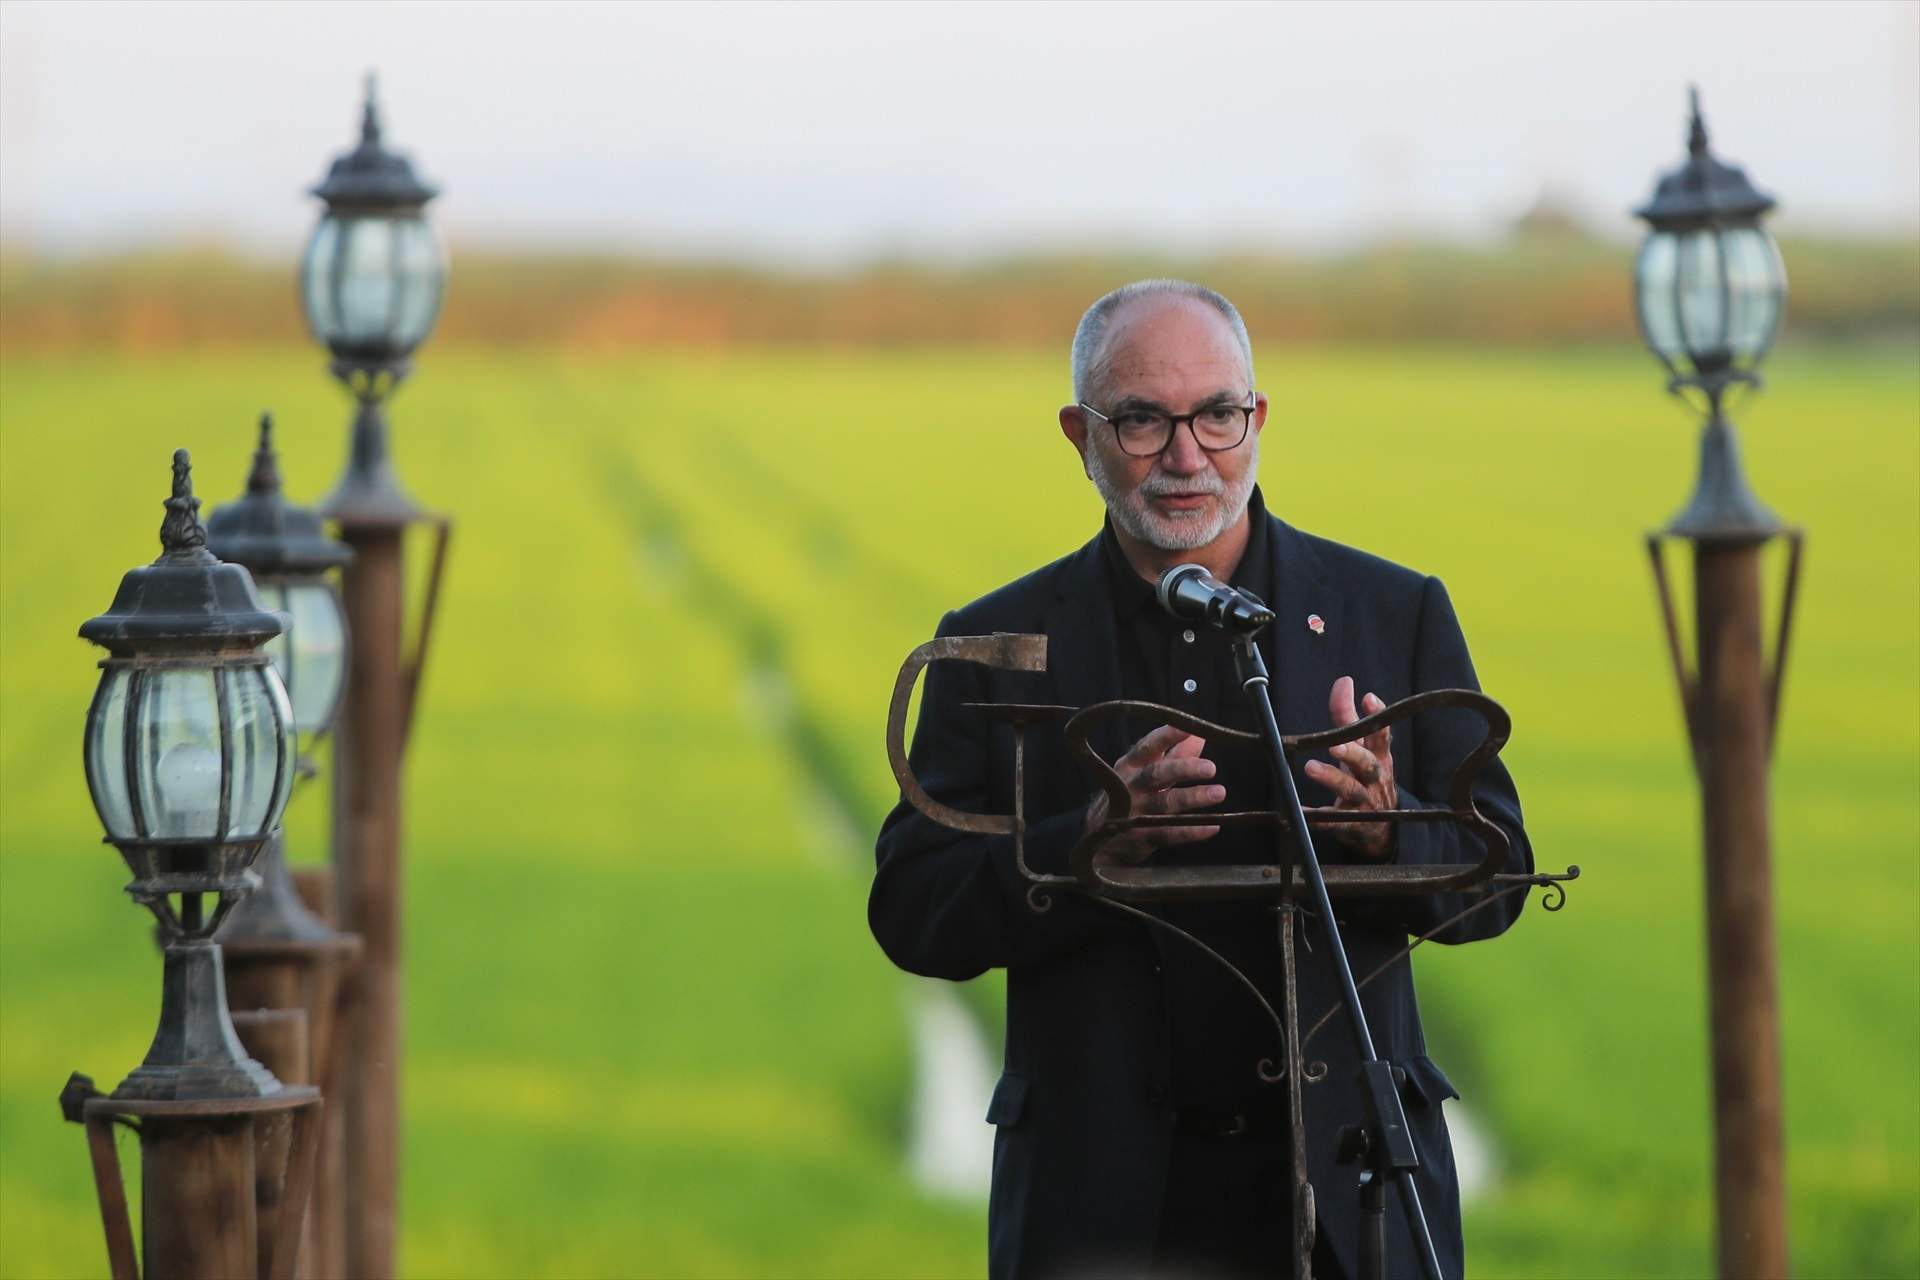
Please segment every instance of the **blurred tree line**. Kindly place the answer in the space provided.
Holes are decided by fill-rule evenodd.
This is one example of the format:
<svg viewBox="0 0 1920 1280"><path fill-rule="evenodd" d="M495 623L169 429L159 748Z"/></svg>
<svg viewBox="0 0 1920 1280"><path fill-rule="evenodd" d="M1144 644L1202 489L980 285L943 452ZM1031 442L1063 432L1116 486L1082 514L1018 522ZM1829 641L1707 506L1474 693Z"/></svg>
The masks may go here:
<svg viewBox="0 0 1920 1280"><path fill-rule="evenodd" d="M1430 341L1512 344L1572 344L1632 339L1631 246L1601 240L1568 223L1523 219L1506 242L1486 249L1413 243L1383 244L1336 257L1233 253L1207 257L1115 253L1017 256L957 266L890 260L832 272L603 255L514 254L456 249L449 296L436 342L612 349L661 345L1062 345L1086 302L1120 281L1150 275L1181 275L1220 287L1237 301L1254 331L1268 342ZM304 341L291 263L265 262L207 248L74 261L0 255L0 344L9 350L134 349ZM1795 337L1832 340L1909 339L1920 332L1920 241L1787 238L1782 243L1791 289L1787 323Z"/></svg>

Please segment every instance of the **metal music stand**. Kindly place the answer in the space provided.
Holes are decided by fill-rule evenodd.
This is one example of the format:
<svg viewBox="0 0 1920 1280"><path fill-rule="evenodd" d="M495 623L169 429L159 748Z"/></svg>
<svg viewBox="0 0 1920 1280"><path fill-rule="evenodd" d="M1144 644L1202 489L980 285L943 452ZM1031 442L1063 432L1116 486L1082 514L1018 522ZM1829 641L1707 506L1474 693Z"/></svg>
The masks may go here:
<svg viewBox="0 0 1920 1280"><path fill-rule="evenodd" d="M1307 1177L1302 1085L1325 1082L1326 1064L1306 1060L1303 1046L1346 1008L1360 1036L1366 1035L1356 993L1425 941L1492 903L1540 884L1550 889L1542 908L1557 912L1565 903L1564 883L1580 876L1578 865L1562 873L1501 873L1510 844L1505 832L1475 808L1471 792L1479 773L1508 741L1511 720L1498 702L1474 690L1452 689L1420 692L1343 727L1312 734L1281 735L1264 692L1265 672L1249 636L1235 644L1243 684L1262 708L1275 741L1150 702L1117 699L1080 708L1042 704L966 703L964 708L1010 724L1014 741L1012 815L961 812L927 795L912 771L905 744L907 710L920 671L935 660L962 660L1002 670L1044 672L1048 638L1041 634L937 637L913 649L896 678L887 727L888 758L903 795L918 811L942 826L972 834L1011 837L1031 910L1047 912L1055 892L1070 892L1172 935L1206 955L1239 983L1273 1024L1286 1060L1263 1059L1255 1065L1262 1082L1287 1086L1294 1202L1289 1271L1294 1280L1309 1280L1315 1223L1313 1188ZM1279 759L1350 742L1417 714L1448 707L1472 711L1486 724L1484 740L1453 770L1445 808L1357 811L1299 805L1290 774ZM1113 768L1088 742L1094 728L1121 717L1171 725L1233 747L1272 749L1278 789L1289 810L1132 815L1128 788ZM1067 876L1036 872L1025 860L1025 734L1035 726L1059 726L1071 752L1108 799L1107 820L1080 840L1069 853ZM1396 1096L1399 1069L1363 1070L1373 1130L1340 1135L1342 1154L1367 1167L1357 1177L1362 1202L1362 1270L1383 1273L1385 1186L1399 1180L1416 1242L1426 1234L1409 1178L1418 1161ZM1270 903L1278 916L1283 973L1282 1010L1277 1013L1254 981L1212 947L1136 903L1196 899L1245 899ZM1480 888L1480 900L1413 940L1372 973L1353 981L1326 894L1348 897L1454 892ZM1487 852L1479 863L1406 866L1375 864L1318 866L1310 830L1354 822L1457 822L1481 838ZM1103 864L1095 855L1114 837L1147 827L1270 826L1278 839L1274 863L1183 867ZM1347 986L1345 997L1301 1034L1296 988L1295 923L1303 895L1316 907Z"/></svg>

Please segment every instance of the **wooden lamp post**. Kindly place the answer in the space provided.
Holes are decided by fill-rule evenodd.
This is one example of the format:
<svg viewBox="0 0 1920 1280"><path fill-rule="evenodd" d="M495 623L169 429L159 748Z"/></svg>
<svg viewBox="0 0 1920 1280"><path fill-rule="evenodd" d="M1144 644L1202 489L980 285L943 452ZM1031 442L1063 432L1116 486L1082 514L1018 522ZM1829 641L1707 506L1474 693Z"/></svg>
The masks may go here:
<svg viewBox="0 0 1920 1280"><path fill-rule="evenodd" d="M263 646L288 690L297 744L295 791L317 774L308 754L332 728L343 685L347 639L343 609L329 575L352 559L348 547L326 536L318 514L285 500L270 417L262 415L259 444L243 496L215 510L206 523L212 552L249 570L263 602L288 617L291 628ZM262 886L235 906L218 936L224 952L228 1001L243 1042L284 1081L315 1084L330 1101L335 1096L340 1040L334 1033L340 984L359 949L359 937L337 931L302 903L287 864L284 834L274 835L255 864ZM339 1176L339 1112L328 1116L305 1249L306 1272L325 1277L344 1273L344 1233Z"/></svg>
<svg viewBox="0 0 1920 1280"><path fill-rule="evenodd" d="M1636 303L1644 339L1671 372L1669 391L1705 401L1700 472L1688 505L1647 541L1702 795L1715 1131L1718 1264L1722 1277L1775 1277L1787 1273L1785 1171L1769 820L1769 767L1804 538L1757 499L1745 478L1725 400L1734 387L1758 387L1757 368L1777 332L1785 296L1785 277L1775 245L1760 223L1775 202L1710 153L1696 93L1692 98L1688 158L1660 180L1654 198L1637 212L1651 227L1636 268ZM1665 571L1663 544L1671 538L1693 546L1697 663L1689 672ZM1776 537L1788 540L1787 579L1771 669L1764 654L1760 556Z"/></svg>
<svg viewBox="0 0 1920 1280"><path fill-rule="evenodd" d="M389 453L385 402L411 369L412 354L432 331L444 287L444 259L424 212L437 191L417 178L407 158L387 149L370 78L358 146L334 161L325 180L312 190L326 205L303 258L299 288L309 327L332 353L331 370L357 402L347 469L320 507L353 553L341 585L350 638L347 685L335 747L334 896L339 922L363 939L362 958L347 981L343 1008L347 1046L337 1084L345 1116L346 1273L358 1280L384 1280L394 1273L399 1150L402 984L401 767L448 544L450 523L418 506L400 483ZM403 652L404 534L417 523L437 530L421 627L410 662Z"/></svg>
<svg viewBox="0 0 1920 1280"><path fill-rule="evenodd" d="M135 875L126 891L158 919L164 958L160 1024L144 1061L107 1097L76 1074L61 1097L67 1116L86 1125L113 1276L133 1280L139 1271L112 1127L122 1124L140 1133L145 1271L149 1278L293 1276L320 1101L313 1086L284 1084L243 1049L228 1012L216 932L236 903L259 883L249 867L277 831L295 767L291 706L263 645L286 628L283 616L265 609L245 568L221 562L206 549L185 450L177 451L159 559L126 573L110 610L82 625L80 635L109 651L87 720L84 754L88 787L107 834ZM291 1118L289 1138L275 1150L280 1168L258 1165L259 1129L277 1118ZM262 1237L259 1201L278 1202L286 1210Z"/></svg>

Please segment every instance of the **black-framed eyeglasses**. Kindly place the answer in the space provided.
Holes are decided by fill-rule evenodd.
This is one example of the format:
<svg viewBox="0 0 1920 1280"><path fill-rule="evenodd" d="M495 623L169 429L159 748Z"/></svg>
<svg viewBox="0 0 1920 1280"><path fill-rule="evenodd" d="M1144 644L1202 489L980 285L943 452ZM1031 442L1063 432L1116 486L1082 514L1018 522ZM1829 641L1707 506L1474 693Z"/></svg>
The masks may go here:
<svg viewBox="0 0 1920 1280"><path fill-rule="evenodd" d="M1231 450L1243 442L1250 428L1251 417L1258 404L1213 403L1185 415L1173 415L1158 409L1146 407L1130 407L1110 417L1080 401L1077 406L1111 426L1121 450L1132 457L1156 457L1169 446L1179 425L1188 424L1198 445L1206 452L1221 452ZM1251 391L1247 397L1251 403L1256 397Z"/></svg>

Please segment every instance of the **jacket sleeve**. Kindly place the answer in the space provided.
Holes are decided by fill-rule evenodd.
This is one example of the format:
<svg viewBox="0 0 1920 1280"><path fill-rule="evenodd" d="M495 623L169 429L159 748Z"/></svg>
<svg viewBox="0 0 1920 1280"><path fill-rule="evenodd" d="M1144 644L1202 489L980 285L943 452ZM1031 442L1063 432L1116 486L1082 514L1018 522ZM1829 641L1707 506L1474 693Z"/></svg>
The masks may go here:
<svg viewBox="0 0 1920 1280"><path fill-rule="evenodd" d="M1478 715L1457 708L1425 713L1415 720L1413 759L1405 760L1395 751L1395 772L1400 784L1399 804L1408 808L1442 808L1452 770L1483 740L1484 726ZM1448 688L1480 689L1462 631L1447 593L1439 578L1426 578L1416 631L1412 681L1414 692ZM1476 809L1506 832L1510 846L1503 872L1530 873L1534 863L1514 783L1504 763L1496 756L1480 773L1472 792ZM1402 823L1398 831L1396 861L1402 864L1478 863L1486 854L1483 841L1456 822ZM1399 900L1398 920L1410 934L1424 934L1482 898L1489 889L1486 885L1458 892L1422 895ZM1527 890L1509 895L1435 934L1434 941L1460 943L1495 936L1505 931L1519 915Z"/></svg>
<svg viewBox="0 0 1920 1280"><path fill-rule="evenodd" d="M869 926L883 951L900 968L927 976L967 981L990 968L1035 963L1076 950L1114 925L1074 893L1052 893L1050 910L1038 913L1027 902L1029 883L1018 870L1012 837L975 836L938 825L901 798L884 822L876 843L876 871L868 903ZM920 714L908 755L915 775L930 795L965 812L991 812L995 768L1011 773L1011 753L994 752L987 718L960 704L990 699L984 667L950 659L926 667ZM1026 860L1035 871L1064 875L1069 851L1084 829L1085 806L1028 822ZM941 621L938 636L956 634L951 612Z"/></svg>

